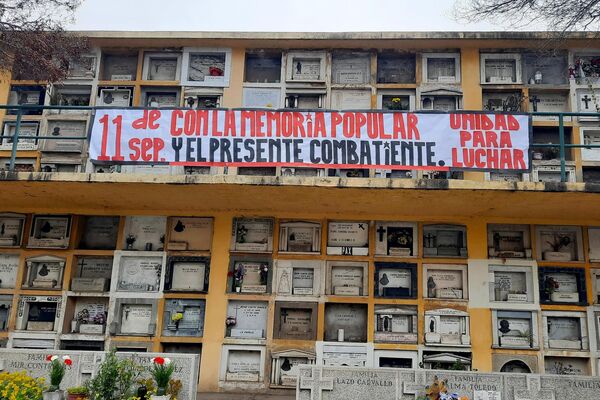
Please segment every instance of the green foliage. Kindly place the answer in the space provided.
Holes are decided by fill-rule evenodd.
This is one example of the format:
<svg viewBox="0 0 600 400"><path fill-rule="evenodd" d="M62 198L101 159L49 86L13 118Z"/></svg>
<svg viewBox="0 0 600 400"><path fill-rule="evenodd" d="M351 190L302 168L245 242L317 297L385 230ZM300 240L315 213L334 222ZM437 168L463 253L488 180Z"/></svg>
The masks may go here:
<svg viewBox="0 0 600 400"><path fill-rule="evenodd" d="M50 384L49 391L55 391L59 390L60 385L64 377L66 367L64 363L58 358L52 361L51 360L50 371Z"/></svg>
<svg viewBox="0 0 600 400"><path fill-rule="evenodd" d="M100 366L99 370L97 375L87 382L87 387L89 391L91 400L124 400L134 396L134 384L141 371L135 363L130 360L119 360L116 356L115 352L111 351Z"/></svg>
<svg viewBox="0 0 600 400"><path fill-rule="evenodd" d="M169 385L170 378L174 371L175 367L174 363L160 364L154 363L151 373L156 383L157 389L157 395L162 395L166 394L167 389Z"/></svg>
<svg viewBox="0 0 600 400"><path fill-rule="evenodd" d="M24 371L11 373L7 372L0 372L0 400L42 400L42 393L45 387L43 378L35 379L29 376Z"/></svg>
<svg viewBox="0 0 600 400"><path fill-rule="evenodd" d="M76 387L68 388L67 391L68 394L79 395L87 395L89 392L88 388L85 386L80 386Z"/></svg>
<svg viewBox="0 0 600 400"><path fill-rule="evenodd" d="M457 360L451 365L450 370L460 371L464 371L466 369L464 365Z"/></svg>

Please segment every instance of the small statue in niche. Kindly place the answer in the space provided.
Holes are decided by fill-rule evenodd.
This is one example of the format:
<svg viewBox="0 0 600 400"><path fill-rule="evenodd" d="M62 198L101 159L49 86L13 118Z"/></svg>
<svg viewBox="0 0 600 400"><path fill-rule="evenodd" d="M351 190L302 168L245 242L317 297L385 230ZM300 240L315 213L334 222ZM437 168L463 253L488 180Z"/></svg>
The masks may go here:
<svg viewBox="0 0 600 400"><path fill-rule="evenodd" d="M388 278L386 273L383 273L382 277L379 282L380 282L381 285L386 286L388 283L389 285L389 278Z"/></svg>
<svg viewBox="0 0 600 400"><path fill-rule="evenodd" d="M430 333L434 333L435 331L435 320L434 318L430 318L429 329Z"/></svg>
<svg viewBox="0 0 600 400"><path fill-rule="evenodd" d="M45 222L41 228L40 231L43 233L47 233L51 232L53 228L49 221L45 221Z"/></svg>
<svg viewBox="0 0 600 400"><path fill-rule="evenodd" d="M133 244L135 243L136 239L136 238L134 235L130 234L126 236L126 249L129 250L133 250Z"/></svg>
<svg viewBox="0 0 600 400"><path fill-rule="evenodd" d="M244 269L242 265L238 263L235 267L233 276L234 280L233 285L234 285L234 289L236 292L240 292L244 276Z"/></svg>
<svg viewBox="0 0 600 400"><path fill-rule="evenodd" d="M182 232L185 230L185 226L180 219L179 219L174 228L175 232L181 233Z"/></svg>
<svg viewBox="0 0 600 400"><path fill-rule="evenodd" d="M244 224L237 229L236 236L236 242L239 243L245 243L246 241L246 237L248 233L248 229L247 229Z"/></svg>
<svg viewBox="0 0 600 400"><path fill-rule="evenodd" d="M508 320L501 320L499 323L500 326L498 330L502 333L505 334L506 334L511 331L510 326L510 324Z"/></svg>
<svg viewBox="0 0 600 400"><path fill-rule="evenodd" d="M49 270L47 266L48 265L44 263L38 273L38 275L43 277L48 275L49 274Z"/></svg>
<svg viewBox="0 0 600 400"><path fill-rule="evenodd" d="M288 358L284 358L284 360L281 366L281 370L286 372L291 370L292 366Z"/></svg>
<svg viewBox="0 0 600 400"><path fill-rule="evenodd" d="M436 289L436 284L432 276L428 277L427 284L428 296L429 298L433 298L435 297Z"/></svg>
<svg viewBox="0 0 600 400"><path fill-rule="evenodd" d="M261 266L260 273L260 277L261 285L267 285L268 279L268 275L269 269L267 264L262 264Z"/></svg>

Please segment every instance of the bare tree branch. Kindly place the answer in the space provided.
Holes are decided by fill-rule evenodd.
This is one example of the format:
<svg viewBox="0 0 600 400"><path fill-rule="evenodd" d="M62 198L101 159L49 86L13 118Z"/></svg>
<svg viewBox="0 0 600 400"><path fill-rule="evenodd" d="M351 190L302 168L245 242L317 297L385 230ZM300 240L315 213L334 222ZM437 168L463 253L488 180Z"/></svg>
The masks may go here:
<svg viewBox="0 0 600 400"><path fill-rule="evenodd" d="M40 81L60 82L67 76L69 63L78 61L83 52L88 50L87 40L64 31L64 25L72 20L74 12L83 0L0 0L0 72L12 71L13 79L24 79Z"/></svg>
<svg viewBox="0 0 600 400"><path fill-rule="evenodd" d="M496 23L509 27L522 29L538 23L544 24L548 31L559 32L598 30L600 26L600 0L581 0L577 1L559 0L457 0L455 7L455 16L459 19L469 22L475 22L484 21Z"/></svg>

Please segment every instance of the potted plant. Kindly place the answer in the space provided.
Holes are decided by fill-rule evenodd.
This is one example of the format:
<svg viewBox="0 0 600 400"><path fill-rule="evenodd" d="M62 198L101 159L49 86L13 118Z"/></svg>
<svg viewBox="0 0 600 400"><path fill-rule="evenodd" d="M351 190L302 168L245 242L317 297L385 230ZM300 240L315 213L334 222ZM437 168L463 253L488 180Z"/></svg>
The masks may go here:
<svg viewBox="0 0 600 400"><path fill-rule="evenodd" d="M567 235L563 235L556 233L553 237L553 241L545 241L552 249L552 251L543 251L543 259L549 261L571 261L571 251L560 251L563 249L568 248L569 245L571 245L571 238Z"/></svg>
<svg viewBox="0 0 600 400"><path fill-rule="evenodd" d="M390 103L388 107L390 109L388 110L400 111L405 109L402 104L402 99L399 97L395 97L393 98L392 98Z"/></svg>
<svg viewBox="0 0 600 400"><path fill-rule="evenodd" d="M151 372L151 374L156 384L157 390L155 395L151 395L151 400L170 400L171 396L166 393L169 387L169 382L173 373L175 369L175 364L168 358L156 357L152 359L153 366Z"/></svg>
<svg viewBox="0 0 600 400"><path fill-rule="evenodd" d="M65 400L64 391L60 390L60 385L64 377L66 370L66 368L72 366L72 360L67 354L61 358L56 355L48 355L45 360L50 363L50 385L48 389L42 393L44 400Z"/></svg>
<svg viewBox="0 0 600 400"><path fill-rule="evenodd" d="M89 398L95 400L118 400L127 399L135 394L135 383L141 371L140 367L130 360L119 360L116 356L114 349L106 355L104 360L101 364L96 375L85 384L89 390Z"/></svg>
<svg viewBox="0 0 600 400"><path fill-rule="evenodd" d="M83 400L88 398L88 391L87 387L83 386L77 386L79 387L75 387L69 388L67 390L67 399L70 400Z"/></svg>

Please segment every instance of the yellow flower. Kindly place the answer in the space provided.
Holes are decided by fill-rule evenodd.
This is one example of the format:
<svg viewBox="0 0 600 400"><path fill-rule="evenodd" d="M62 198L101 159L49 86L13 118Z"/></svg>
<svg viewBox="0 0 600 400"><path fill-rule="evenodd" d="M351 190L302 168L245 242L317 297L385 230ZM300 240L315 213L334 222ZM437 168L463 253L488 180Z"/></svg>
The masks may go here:
<svg viewBox="0 0 600 400"><path fill-rule="evenodd" d="M171 318L173 322L180 321L182 318L183 320L183 313L174 313Z"/></svg>

